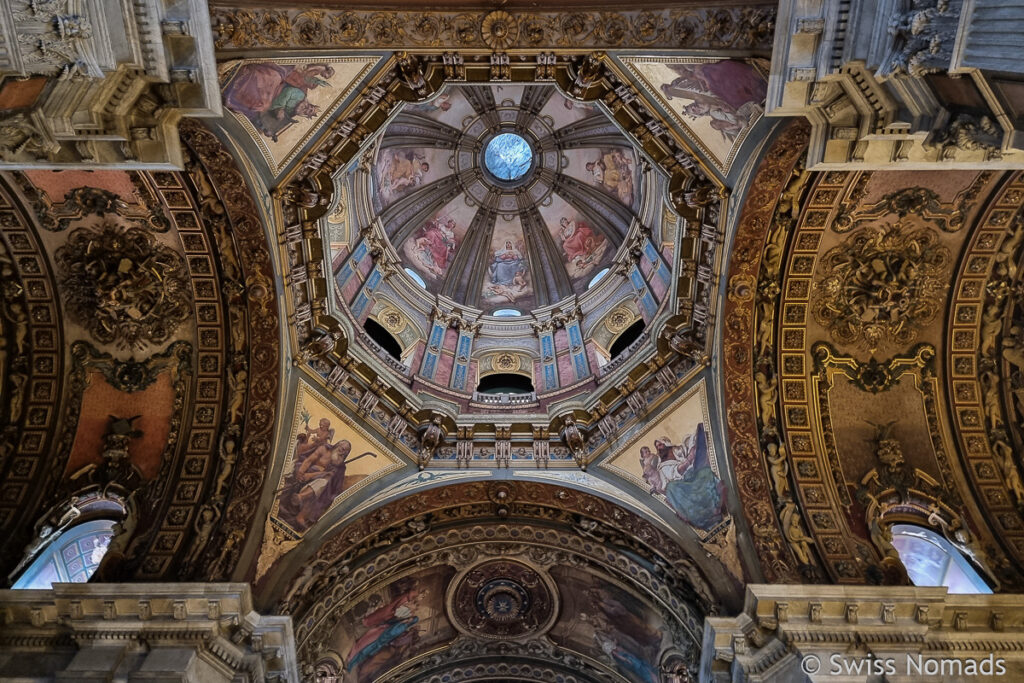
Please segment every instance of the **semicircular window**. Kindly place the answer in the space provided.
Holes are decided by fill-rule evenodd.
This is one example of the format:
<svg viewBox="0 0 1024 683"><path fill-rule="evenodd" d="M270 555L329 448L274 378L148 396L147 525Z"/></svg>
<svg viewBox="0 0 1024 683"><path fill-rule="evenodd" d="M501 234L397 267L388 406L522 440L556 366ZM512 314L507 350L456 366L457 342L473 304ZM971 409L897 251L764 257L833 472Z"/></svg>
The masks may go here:
<svg viewBox="0 0 1024 683"><path fill-rule="evenodd" d="M426 289L426 284L422 277L412 269L407 267L403 269L411 278L417 284L422 288Z"/></svg>
<svg viewBox="0 0 1024 683"><path fill-rule="evenodd" d="M955 546L945 538L931 530L921 527L905 524L895 524L891 527L892 541L911 580L915 586L946 586L950 593L992 593L991 589L979 573Z"/></svg>
<svg viewBox="0 0 1024 683"><path fill-rule="evenodd" d="M24 571L11 588L18 589L49 589L53 583L86 583L97 569L106 551L113 533L114 521L109 519L96 519L75 526L59 534Z"/></svg>
<svg viewBox="0 0 1024 683"><path fill-rule="evenodd" d="M526 376L510 373L493 373L480 379L476 392L487 394L529 394L535 390L531 380Z"/></svg>
<svg viewBox="0 0 1024 683"><path fill-rule="evenodd" d="M609 272L610 268L604 268L597 273L590 281L588 285L588 289L592 288L605 277L604 276Z"/></svg>
<svg viewBox="0 0 1024 683"><path fill-rule="evenodd" d="M499 309L494 311L492 315L496 317L515 317L522 316L522 312L516 309L505 308L503 309Z"/></svg>

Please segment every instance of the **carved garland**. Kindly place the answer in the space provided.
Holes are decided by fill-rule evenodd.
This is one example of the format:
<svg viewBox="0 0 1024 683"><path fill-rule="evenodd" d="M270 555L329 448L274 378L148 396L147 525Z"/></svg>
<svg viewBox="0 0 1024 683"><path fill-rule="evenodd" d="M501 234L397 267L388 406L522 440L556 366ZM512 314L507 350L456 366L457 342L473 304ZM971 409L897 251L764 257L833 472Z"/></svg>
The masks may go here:
<svg viewBox="0 0 1024 683"><path fill-rule="evenodd" d="M0 568L5 574L16 565L32 533L32 522L45 491L41 483L53 468L49 458L57 432L63 384L63 331L53 275L31 218L20 208L25 203L17 195L10 177L5 175L0 181L0 350L0 476Z"/></svg>
<svg viewBox="0 0 1024 683"><path fill-rule="evenodd" d="M1013 332L1013 304L1015 277L1024 253L1024 215L1020 212L1024 199L1024 174L1016 173L1000 190L978 222L957 272L948 331L949 392L954 429L969 480L979 494L979 502L1003 546L1018 564L1024 563L1024 493L1019 456L1007 429L1023 406L1004 404L1003 384L1014 355L1021 338L1020 330ZM999 577L1014 584L1017 572L1004 567L995 567L1006 571Z"/></svg>
<svg viewBox="0 0 1024 683"><path fill-rule="evenodd" d="M213 10L213 27L218 50L285 48L444 48L536 49L540 48L593 49L598 47L695 49L724 48L769 50L774 31L775 7L706 9L686 8L629 11L521 12L496 11L486 15L481 13L320 10L260 10L220 7Z"/></svg>
<svg viewBox="0 0 1024 683"><path fill-rule="evenodd" d="M753 535L753 540L765 579L770 582L799 581L795 557L783 542L783 532L769 497L768 474L762 456L755 406L757 402L751 382L755 369L753 351L755 347L755 295L761 269L765 267L762 257L768 233L773 224L778 199L787 185L800 158L804 154L809 138L809 128L805 123L796 122L789 125L771 146L759 166L748 191L740 217L728 267L729 295L724 303L723 368L727 429L738 494Z"/></svg>

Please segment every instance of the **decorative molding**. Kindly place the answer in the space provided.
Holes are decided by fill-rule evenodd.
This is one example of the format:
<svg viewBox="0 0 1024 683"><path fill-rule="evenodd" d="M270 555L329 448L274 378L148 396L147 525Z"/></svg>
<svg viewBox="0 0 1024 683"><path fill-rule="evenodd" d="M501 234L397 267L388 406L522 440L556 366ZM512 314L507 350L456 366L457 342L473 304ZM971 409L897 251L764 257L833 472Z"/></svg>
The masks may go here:
<svg viewBox="0 0 1024 683"><path fill-rule="evenodd" d="M696 49L725 48L767 51L774 30L775 10L769 6L744 7L725 7L717 9L682 8L615 11L524 12L516 11L473 12L415 12L315 9L272 10L213 7L212 20L216 46L219 50L262 50L280 48L356 49L360 48L451 49L554 49L589 50L597 48L642 49Z"/></svg>

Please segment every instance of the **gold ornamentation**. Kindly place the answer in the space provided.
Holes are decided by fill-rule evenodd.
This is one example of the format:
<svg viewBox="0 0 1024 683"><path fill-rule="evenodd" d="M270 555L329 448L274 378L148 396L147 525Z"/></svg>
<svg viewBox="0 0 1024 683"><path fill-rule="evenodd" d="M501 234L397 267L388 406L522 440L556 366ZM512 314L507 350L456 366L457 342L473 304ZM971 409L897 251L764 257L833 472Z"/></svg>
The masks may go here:
<svg viewBox="0 0 1024 683"><path fill-rule="evenodd" d="M68 310L73 319L87 329L96 340L103 343L117 343L121 348L142 349L149 343L160 344L167 341L191 312L191 299L184 259L177 252L158 242L145 230L135 227L124 228L108 223L98 228L78 228L71 233L66 244L57 251L55 257Z"/></svg>
<svg viewBox="0 0 1024 683"><path fill-rule="evenodd" d="M613 310L608 316L605 322L606 328L613 334L618 334L627 328L633 321L635 316L628 308L620 307Z"/></svg>
<svg viewBox="0 0 1024 683"><path fill-rule="evenodd" d="M736 8L718 9L679 8L612 12L517 12L512 14L499 10L483 17L463 12L421 12L296 9L285 10L218 8L211 10L214 35L217 48L275 48L298 47L336 48L385 47L414 48L433 47L462 48L572 48L602 46L649 48L739 48L770 49L775 19L775 8ZM497 27L501 26L506 35L499 40Z"/></svg>
<svg viewBox="0 0 1024 683"><path fill-rule="evenodd" d="M870 227L859 230L825 255L822 261L822 279L815 284L813 310L816 320L830 331L832 338L841 343L860 343L872 351L887 340L901 346L913 342L919 331L939 314L947 285L943 280L950 258L950 251L940 244L935 233L927 228L904 232L897 224L881 228Z"/></svg>
<svg viewBox="0 0 1024 683"><path fill-rule="evenodd" d="M502 353L494 358L493 365L495 369L504 372L516 372L520 370L521 366L521 362L518 356L508 353Z"/></svg>
<svg viewBox="0 0 1024 683"><path fill-rule="evenodd" d="M404 331L407 325L407 321L400 311L391 307L385 307L377 316L378 321L390 332L397 335Z"/></svg>
<svg viewBox="0 0 1024 683"><path fill-rule="evenodd" d="M497 10L485 16L481 25L481 35L485 44L494 49L503 49L515 43L519 32L519 27L514 17L505 11Z"/></svg>

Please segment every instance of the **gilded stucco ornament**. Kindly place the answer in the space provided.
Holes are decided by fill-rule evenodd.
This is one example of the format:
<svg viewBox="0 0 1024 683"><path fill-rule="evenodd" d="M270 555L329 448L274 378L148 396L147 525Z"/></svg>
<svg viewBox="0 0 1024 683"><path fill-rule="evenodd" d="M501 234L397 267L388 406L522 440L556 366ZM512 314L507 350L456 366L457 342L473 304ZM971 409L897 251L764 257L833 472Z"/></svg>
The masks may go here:
<svg viewBox="0 0 1024 683"><path fill-rule="evenodd" d="M155 240L147 231L134 227L125 228L107 223L97 228L79 228L71 233L66 244L57 251L55 257L68 310L73 319L87 329L94 339L102 343L114 343L122 348L141 349L148 345L166 342L191 313L191 298L184 259L176 252Z"/></svg>
<svg viewBox="0 0 1024 683"><path fill-rule="evenodd" d="M940 313L948 284L942 280L951 258L949 250L939 242L935 233L927 229L905 231L897 225L876 228L870 227L855 231L841 244L824 255L821 268L822 279L814 285L812 307L816 320L828 329L836 342L862 345L873 351L886 342L904 345L914 341L920 330Z"/></svg>
<svg viewBox="0 0 1024 683"><path fill-rule="evenodd" d="M496 10L485 16L481 24L481 34L483 42L489 47L496 49L503 49L515 43L519 32L519 27L514 17L506 11Z"/></svg>

